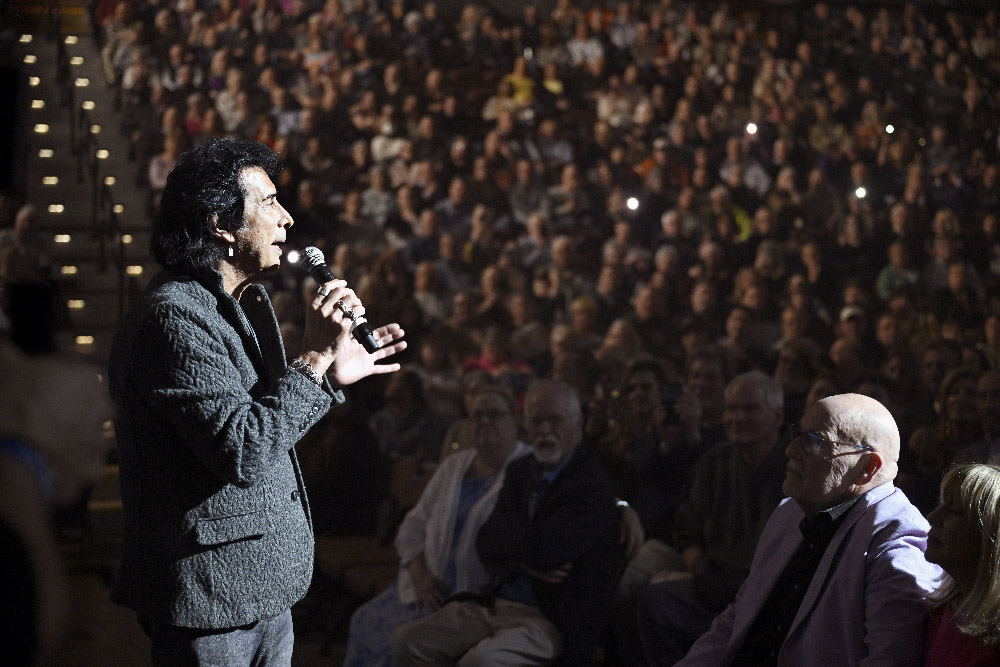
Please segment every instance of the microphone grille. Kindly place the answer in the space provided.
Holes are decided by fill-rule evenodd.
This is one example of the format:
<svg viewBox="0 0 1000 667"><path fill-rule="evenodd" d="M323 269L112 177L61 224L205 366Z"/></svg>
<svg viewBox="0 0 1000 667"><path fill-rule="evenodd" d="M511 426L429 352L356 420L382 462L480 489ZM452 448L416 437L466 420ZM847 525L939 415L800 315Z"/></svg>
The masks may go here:
<svg viewBox="0 0 1000 667"><path fill-rule="evenodd" d="M299 263L301 267L307 271L315 267L320 266L325 264L325 256L321 250L313 246L308 246L301 251Z"/></svg>

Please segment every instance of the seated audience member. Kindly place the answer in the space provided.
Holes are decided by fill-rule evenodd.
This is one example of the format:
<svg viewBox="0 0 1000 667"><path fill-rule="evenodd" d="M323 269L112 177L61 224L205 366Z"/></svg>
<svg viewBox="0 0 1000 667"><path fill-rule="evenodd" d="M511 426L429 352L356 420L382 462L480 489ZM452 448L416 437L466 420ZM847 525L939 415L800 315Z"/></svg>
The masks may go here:
<svg viewBox="0 0 1000 667"><path fill-rule="evenodd" d="M669 665L679 660L690 645L709 628L713 617L731 602L750 568L753 551L767 519L782 497L781 487L786 462L779 443L783 414L782 390L773 379L761 372L753 371L736 377L726 388L723 419L729 441L708 449L690 473L685 498L677 512L671 545L649 541L630 564L619 588L619 595L627 594L626 586L635 590L651 580L653 584L639 592L639 629L647 662L654 665Z"/></svg>
<svg viewBox="0 0 1000 667"><path fill-rule="evenodd" d="M497 327L490 327L484 332L483 340L479 356L467 359L463 371L484 370L514 391L516 395L521 396L529 378L533 373L533 369L527 364L516 359L512 348L509 333Z"/></svg>
<svg viewBox="0 0 1000 667"><path fill-rule="evenodd" d="M962 367L949 372L940 384L936 403L939 413L937 423L918 428L905 447L899 485L923 513L929 512L936 506L942 477L946 468L955 460L960 451L982 439L981 422L976 403L976 393L979 371Z"/></svg>
<svg viewBox="0 0 1000 667"><path fill-rule="evenodd" d="M485 385L472 393L470 418L475 424L474 446L449 457L438 467L416 505L404 518L395 540L401 561L399 577L387 590L358 609L352 617L344 666L352 667L374 667L391 664L390 643L393 632L403 624L439 609L446 597L460 591L478 591L490 578L475 552L475 539L479 529L492 510L504 478L505 467L516 458L529 453L528 447L517 440L517 418L514 401L509 392L497 386Z"/></svg>
<svg viewBox="0 0 1000 667"><path fill-rule="evenodd" d="M463 373L460 378L462 395L461 401L462 411L462 416L452 422L444 436L438 460L442 460L454 452L475 446L475 441L477 426L471 417L472 405L472 399L480 390L492 385L500 385L499 381L483 369L474 369Z"/></svg>
<svg viewBox="0 0 1000 667"><path fill-rule="evenodd" d="M401 457L413 457L422 462L435 463L439 455L439 449L449 426L459 415L452 412L453 406L446 402L442 402L427 393L420 375L410 370L404 370L394 375L389 379L384 392L386 405L371 416L369 426L377 441L382 455L392 461Z"/></svg>
<svg viewBox="0 0 1000 667"><path fill-rule="evenodd" d="M919 427L934 423L937 417L935 400L940 397L940 387L948 373L961 366L961 357L959 348L954 342L942 339L936 339L927 344L920 353L919 364L919 381L903 415L901 430L902 442L909 442L910 438Z"/></svg>
<svg viewBox="0 0 1000 667"><path fill-rule="evenodd" d="M671 406L674 414L667 416L671 426L666 435L668 446L679 445L689 449L695 446L705 449L725 440L723 418L724 394L727 382L731 379L728 360L722 349L711 345L698 348L691 357L686 380L683 390Z"/></svg>
<svg viewBox="0 0 1000 667"><path fill-rule="evenodd" d="M697 461L703 450L696 444L666 442L664 435L669 423L667 418L669 386L662 364L652 359L639 359L628 367L621 394L607 411L593 410L591 416L608 425L599 442L598 451L605 468L612 477L618 497L628 501L639 515L646 537L668 538L677 508L681 501L686 472Z"/></svg>
<svg viewBox="0 0 1000 667"><path fill-rule="evenodd" d="M980 418L983 434L982 439L962 449L954 457L955 463L987 463L996 464L1000 463L1000 371L994 370L986 370L979 376L976 388L976 407Z"/></svg>
<svg viewBox="0 0 1000 667"><path fill-rule="evenodd" d="M920 665L926 616L925 596L936 589L940 569L924 560L928 524L903 493L893 486L899 452L899 433L891 414L878 401L855 393L823 398L806 411L797 434L786 449L788 461L783 490L788 496L771 516L758 543L751 570L738 595L678 665L685 667L731 665L773 665L784 667L811 665ZM641 636L645 648L656 641L655 634Z"/></svg>
<svg viewBox="0 0 1000 667"><path fill-rule="evenodd" d="M590 664L610 606L611 571L616 539L616 512L612 487L595 454L583 443L582 407L570 385L549 379L536 381L529 389L525 401L525 424L534 456L521 458L510 465L494 510L477 538L477 552L494 581L481 596L449 601L439 611L399 628L392 640L393 658L400 667L437 664L526 665L556 664L577 666Z"/></svg>
<svg viewBox="0 0 1000 667"><path fill-rule="evenodd" d="M459 370L449 357L449 349L446 342L436 336L432 334L427 336L420 342L419 356L416 362L406 366L407 370L411 370L420 376L426 391L452 406L456 413L460 413L463 406L463 395L462 378Z"/></svg>
<svg viewBox="0 0 1000 667"><path fill-rule="evenodd" d="M1000 467L993 465L964 465L952 469L945 476L941 489L941 505L927 516L931 526L927 542L926 559L941 566L945 573L942 586L932 597L935 603L928 629L923 666L928 667L985 667L1000 664L1000 602L996 593L1000 586L1000 572L996 568L1000 556Z"/></svg>
<svg viewBox="0 0 1000 667"><path fill-rule="evenodd" d="M810 340L799 339L786 342L779 352L773 375L774 379L780 384L785 398L785 410L789 421L797 421L803 413L805 400L811 386L820 370L822 350Z"/></svg>
<svg viewBox="0 0 1000 667"><path fill-rule="evenodd" d="M5 381L0 384L0 554L0 574L4 583L0 598L0 617L4 622L3 665L65 665L67 634L79 627L71 615L73 595L52 517L53 511L77 505L96 481L112 443L105 436L102 425L112 412L106 386L94 366L63 354L25 354L5 337L0 335L0 372Z"/></svg>

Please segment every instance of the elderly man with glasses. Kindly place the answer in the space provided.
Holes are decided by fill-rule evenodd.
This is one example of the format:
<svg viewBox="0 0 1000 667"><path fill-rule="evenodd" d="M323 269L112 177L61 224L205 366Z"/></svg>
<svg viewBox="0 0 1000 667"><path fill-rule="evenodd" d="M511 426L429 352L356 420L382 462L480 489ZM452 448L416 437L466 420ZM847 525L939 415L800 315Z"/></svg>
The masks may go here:
<svg viewBox="0 0 1000 667"><path fill-rule="evenodd" d="M922 665L925 610L923 598L935 588L941 571L924 559L928 523L894 484L899 452L899 431L889 411L876 400L852 393L824 398L808 409L787 448L788 465L783 489L788 496L772 514L758 543L751 570L734 603L722 612L679 664L685 667L710 666L895 665Z"/></svg>

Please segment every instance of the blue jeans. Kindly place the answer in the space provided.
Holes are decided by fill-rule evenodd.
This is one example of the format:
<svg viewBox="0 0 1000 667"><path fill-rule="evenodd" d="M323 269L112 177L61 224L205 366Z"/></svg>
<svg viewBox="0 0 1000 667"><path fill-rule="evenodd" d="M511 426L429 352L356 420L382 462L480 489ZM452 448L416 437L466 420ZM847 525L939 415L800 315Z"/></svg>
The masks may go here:
<svg viewBox="0 0 1000 667"><path fill-rule="evenodd" d="M294 638L291 612L289 610L278 616L235 628L217 629L187 628L164 624L145 629L152 642L152 667L290 667Z"/></svg>

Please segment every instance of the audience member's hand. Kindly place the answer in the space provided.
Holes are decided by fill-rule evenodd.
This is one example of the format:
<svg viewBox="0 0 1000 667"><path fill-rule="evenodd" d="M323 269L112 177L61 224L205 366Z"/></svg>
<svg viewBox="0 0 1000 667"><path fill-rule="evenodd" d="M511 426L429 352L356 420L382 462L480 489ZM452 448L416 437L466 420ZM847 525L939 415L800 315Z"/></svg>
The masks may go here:
<svg viewBox="0 0 1000 667"><path fill-rule="evenodd" d="M636 511L630 506L624 504L621 508L621 512L619 524L619 542L625 545L625 554L627 559L630 560L635 556L645 540L644 530L639 517Z"/></svg>
<svg viewBox="0 0 1000 667"><path fill-rule="evenodd" d="M428 570L421 555L409 562L407 567L414 585L417 597L417 603L420 608L427 611L435 611L441 607L446 597L446 592L440 581Z"/></svg>
<svg viewBox="0 0 1000 667"><path fill-rule="evenodd" d="M699 546L693 546L685 549L682 555L686 569L691 574L696 576L704 573L707 569L708 563L703 548Z"/></svg>
<svg viewBox="0 0 1000 667"><path fill-rule="evenodd" d="M559 567L546 572L542 572L529 568L525 567L525 570L533 577L543 582L551 584L556 584L561 583L567 579L571 572L572 568L572 563L567 563Z"/></svg>
<svg viewBox="0 0 1000 667"><path fill-rule="evenodd" d="M692 574L688 572L681 572L669 570L665 570L663 571L655 572L650 578L649 584L651 585L675 581L691 580Z"/></svg>

